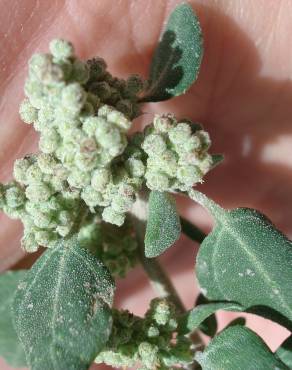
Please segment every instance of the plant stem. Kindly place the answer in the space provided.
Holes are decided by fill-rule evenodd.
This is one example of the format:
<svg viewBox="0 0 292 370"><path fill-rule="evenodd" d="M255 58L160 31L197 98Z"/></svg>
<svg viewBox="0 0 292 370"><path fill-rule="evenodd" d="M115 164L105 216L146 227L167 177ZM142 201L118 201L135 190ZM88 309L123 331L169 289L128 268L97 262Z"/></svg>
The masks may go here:
<svg viewBox="0 0 292 370"><path fill-rule="evenodd" d="M202 243L202 242L206 236L206 234L195 225L194 225L187 220L182 217L180 217L181 226L182 228L182 232L189 238L194 241L199 242L197 243Z"/></svg>
<svg viewBox="0 0 292 370"><path fill-rule="evenodd" d="M148 276L151 284L160 297L168 298L175 306L178 312L183 314L186 310L177 292L168 276L165 272L156 258L149 258L145 257L144 248L144 240L146 227L147 211L147 200L139 198L135 203L132 212L133 225L136 232L136 236L138 244L138 251L141 264ZM192 341L196 348L202 348L203 344L201 338L197 332L191 334Z"/></svg>

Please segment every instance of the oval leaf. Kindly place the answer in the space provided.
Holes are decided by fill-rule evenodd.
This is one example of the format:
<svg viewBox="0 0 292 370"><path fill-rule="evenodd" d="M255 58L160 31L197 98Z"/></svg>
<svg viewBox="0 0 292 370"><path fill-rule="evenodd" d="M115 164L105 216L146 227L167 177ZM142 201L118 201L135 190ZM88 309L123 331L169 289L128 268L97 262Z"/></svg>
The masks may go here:
<svg viewBox="0 0 292 370"><path fill-rule="evenodd" d="M24 346L28 363L33 370L41 370L45 369L56 370L79 370L88 369L98 352L102 349L110 334L112 321L110 307L112 303L114 287L108 271L98 260L85 249L80 248L75 239L65 242L61 242L58 247L46 251L27 274L23 282L19 285L14 302L14 312L15 326L19 337Z"/></svg>
<svg viewBox="0 0 292 370"><path fill-rule="evenodd" d="M22 367L26 366L26 360L23 348L18 338L15 330L13 325L12 316L12 304L14 297L19 281L24 278L26 271L9 271L5 273L0 275L0 355L5 359L7 363L14 367Z"/></svg>
<svg viewBox="0 0 292 370"><path fill-rule="evenodd" d="M286 364L291 370L292 368L292 335L291 335L283 342L281 346L277 349L276 354L281 360L284 364Z"/></svg>
<svg viewBox="0 0 292 370"><path fill-rule="evenodd" d="M162 253L179 238L181 231L180 219L178 215L174 198L170 194L156 191L151 191L149 199L149 203L148 218L145 236L145 253L146 257L150 258L158 256Z"/></svg>
<svg viewBox="0 0 292 370"><path fill-rule="evenodd" d="M201 352L197 353L195 358L200 364L203 370L256 370L289 370L269 349L259 336L249 329L241 326L233 326L226 329L211 341L203 353Z"/></svg>
<svg viewBox="0 0 292 370"><path fill-rule="evenodd" d="M191 332L198 328L206 319L219 310L234 311L238 311L238 312L242 311L242 307L240 305L228 302L218 302L214 303L203 304L196 307L182 315L179 321L179 334L186 334Z"/></svg>
<svg viewBox="0 0 292 370"><path fill-rule="evenodd" d="M202 34L200 24L190 5L185 3L176 7L169 17L166 27L160 38L159 43L153 57L150 68L149 87L141 101L153 101L151 102L166 100L184 93L193 83L197 79L203 55L203 49Z"/></svg>
<svg viewBox="0 0 292 370"><path fill-rule="evenodd" d="M203 292L210 300L229 301L237 302L244 307L246 311L252 312L271 319L289 328L292 328L292 291L291 287L292 275L292 244L281 232L277 230L265 216L255 210L243 208L227 211L217 205L199 192L193 191L189 194L212 212L216 222L213 230L204 240L198 252L196 271L198 280Z"/></svg>

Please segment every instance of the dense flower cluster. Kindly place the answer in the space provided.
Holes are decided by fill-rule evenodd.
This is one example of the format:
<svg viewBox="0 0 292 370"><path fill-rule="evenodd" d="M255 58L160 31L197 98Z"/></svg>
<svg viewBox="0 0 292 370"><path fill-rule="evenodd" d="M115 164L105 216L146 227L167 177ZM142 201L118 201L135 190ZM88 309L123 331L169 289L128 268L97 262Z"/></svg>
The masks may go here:
<svg viewBox="0 0 292 370"><path fill-rule="evenodd" d="M50 155L50 160L58 164L58 170L63 172L70 187L78 190L86 205L92 209L96 207L102 207L104 220L120 225L124 222L125 214L131 207L135 199L136 183L129 179L125 166L119 166L119 171L112 171L113 162L124 152L128 142L126 134L131 126L130 119L138 114L137 93L144 87L141 79L134 75L125 81L114 78L106 70L106 66L103 60L96 58L84 64L73 56L73 48L70 44L62 40L55 40L50 44L51 54L37 54L32 57L29 64L29 77L25 85L26 98L21 105L20 112L22 119L28 123L33 123L36 130L40 132L40 138L39 147L42 153Z"/></svg>
<svg viewBox="0 0 292 370"><path fill-rule="evenodd" d="M203 177L213 166L213 158L208 152L211 142L208 133L201 128L198 124L194 124L186 120L179 122L171 115L157 115L154 120L153 124L146 127L145 132L145 137L142 144L142 148L147 155L147 169L145 175L147 187L152 190L165 191L185 191L202 181Z"/></svg>
<svg viewBox="0 0 292 370"><path fill-rule="evenodd" d="M165 299L156 298L152 301L149 309L146 314L144 319L133 315L127 311L121 311L113 310L113 317L114 319L112 333L109 341L106 347L98 356L95 361L97 363L104 363L114 367L133 367L138 364L140 365L139 370L151 370L156 368L163 369L168 369L174 366L185 366L191 364L193 360L193 356L190 348L191 344L190 340L185 337L175 336L178 323L177 322L175 308L170 302Z"/></svg>

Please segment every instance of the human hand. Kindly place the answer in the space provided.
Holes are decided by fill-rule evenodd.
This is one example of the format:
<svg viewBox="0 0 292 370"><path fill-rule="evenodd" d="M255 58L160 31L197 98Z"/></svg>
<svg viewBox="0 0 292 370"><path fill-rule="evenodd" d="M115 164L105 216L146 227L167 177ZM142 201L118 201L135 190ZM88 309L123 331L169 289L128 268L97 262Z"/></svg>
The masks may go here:
<svg viewBox="0 0 292 370"><path fill-rule="evenodd" d="M199 79L186 95L165 103L145 105L142 123L150 122L153 112L173 112L202 122L213 140L213 152L224 153L226 160L222 165L208 175L201 189L225 207L248 206L259 209L268 215L280 229L287 233L291 232L290 222L292 209L289 203L292 178L288 169L292 164L288 151L290 147L289 125L292 114L290 99L292 95L290 57L288 49L291 26L289 17L291 4L288 0L276 2L260 0L240 2L233 0L191 1L202 23L205 45L205 54ZM151 55L163 22L178 1L150 1L142 0L102 1L67 1L43 2L24 0L20 2L1 0L0 5L2 55L0 65L1 118L0 135L1 148L0 159L2 182L10 177L14 160L36 149L36 135L30 127L20 123L18 116L18 106L21 99L28 57L37 50L46 51L51 38L62 37L71 40L76 46L77 54L85 59L99 54L106 59L113 74L124 76L134 72L140 73L146 77ZM192 305L195 297L194 284L186 284L186 280L194 283L193 264L196 246L183 238L173 249L166 253L163 259L188 307ZM152 294L142 273L136 270L121 284L122 296L117 296L117 304L142 314ZM0 236L1 269L7 268L22 257L19 242L22 230L20 224L1 215ZM276 325L263 320L251 318L249 323L274 349L286 335L283 329L276 335ZM210 219L197 205L179 201L180 212L206 230L210 228ZM231 314L224 314L223 320L228 320Z"/></svg>

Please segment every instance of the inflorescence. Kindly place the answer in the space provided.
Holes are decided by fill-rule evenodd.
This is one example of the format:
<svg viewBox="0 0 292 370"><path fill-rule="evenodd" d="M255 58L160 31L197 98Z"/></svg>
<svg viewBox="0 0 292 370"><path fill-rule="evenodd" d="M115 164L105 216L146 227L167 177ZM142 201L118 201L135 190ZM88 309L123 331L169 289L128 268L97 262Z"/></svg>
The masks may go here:
<svg viewBox="0 0 292 370"><path fill-rule="evenodd" d="M10 217L22 220L24 227L22 246L28 252L35 252L40 245L52 248L59 239L68 237L75 233L82 235L96 232L104 222L119 226L123 225L127 214L131 209L139 192L146 188L159 191L185 191L200 182L213 165L213 158L208 152L210 141L208 134L198 125L187 120L179 121L172 115L156 115L152 124L148 125L143 132L129 134L133 119L140 114L139 97L146 84L138 75L132 75L126 80L115 78L107 70L106 64L102 58L95 58L84 63L75 57L73 47L69 42L58 39L50 43L51 54L35 54L29 62L29 75L25 84L25 98L20 107L20 115L23 121L34 126L40 135L39 152L17 160L14 166L14 181L0 186L0 206ZM134 265L132 256L126 265ZM130 236L129 228L125 228L127 236Z"/></svg>

